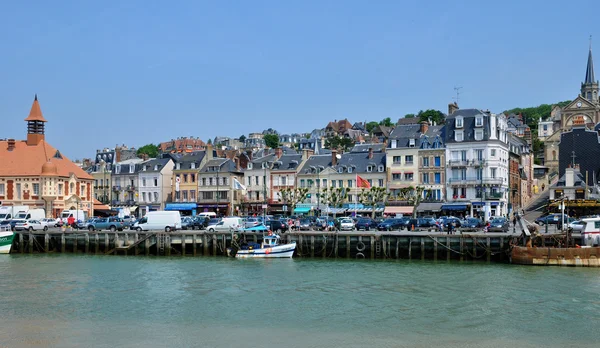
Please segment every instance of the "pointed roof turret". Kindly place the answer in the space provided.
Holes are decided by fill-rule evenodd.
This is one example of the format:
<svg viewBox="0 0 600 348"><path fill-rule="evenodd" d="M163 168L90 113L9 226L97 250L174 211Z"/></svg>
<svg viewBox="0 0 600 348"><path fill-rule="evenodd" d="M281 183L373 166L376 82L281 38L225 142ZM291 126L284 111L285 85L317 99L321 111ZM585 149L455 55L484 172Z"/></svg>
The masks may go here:
<svg viewBox="0 0 600 348"><path fill-rule="evenodd" d="M41 110L37 97L37 94L36 94L30 111L29 116L24 120L27 121L32 121L47 122L43 116Z"/></svg>
<svg viewBox="0 0 600 348"><path fill-rule="evenodd" d="M592 84L596 82L594 74L593 62L591 45L590 43L590 47L588 57L586 73L585 80L584 84Z"/></svg>

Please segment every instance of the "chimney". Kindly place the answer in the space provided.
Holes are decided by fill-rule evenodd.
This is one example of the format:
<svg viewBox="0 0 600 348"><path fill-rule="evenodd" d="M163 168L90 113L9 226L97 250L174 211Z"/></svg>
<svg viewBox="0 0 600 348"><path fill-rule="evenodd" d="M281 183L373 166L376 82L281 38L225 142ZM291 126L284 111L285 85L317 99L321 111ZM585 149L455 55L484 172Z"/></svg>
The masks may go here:
<svg viewBox="0 0 600 348"><path fill-rule="evenodd" d="M426 134L427 131L429 126L429 122L425 121L421 121L423 122L420 122L420 130L421 134Z"/></svg>
<svg viewBox="0 0 600 348"><path fill-rule="evenodd" d="M213 148L212 144L208 144L206 147L206 154L207 161L209 161L213 159Z"/></svg>
<svg viewBox="0 0 600 348"><path fill-rule="evenodd" d="M7 150L10 151L14 150L15 148L15 139L8 139L7 142L8 143Z"/></svg>
<svg viewBox="0 0 600 348"><path fill-rule="evenodd" d="M371 159L373 158L373 148L371 147L369 147L368 152L368 158Z"/></svg>
<svg viewBox="0 0 600 348"><path fill-rule="evenodd" d="M237 171L238 171L242 170L240 168L240 161L239 157L236 156L234 159L235 166Z"/></svg>
<svg viewBox="0 0 600 348"><path fill-rule="evenodd" d="M333 150L331 151L332 155L331 166L336 166L337 164L337 150Z"/></svg>
<svg viewBox="0 0 600 348"><path fill-rule="evenodd" d="M448 116L449 116L455 112L455 111L459 109L459 107L455 101L454 103L452 103L448 104Z"/></svg>
<svg viewBox="0 0 600 348"><path fill-rule="evenodd" d="M303 152L302 156L302 160L306 160L310 158L314 153L314 150L308 149L304 149Z"/></svg>
<svg viewBox="0 0 600 348"><path fill-rule="evenodd" d="M565 187L573 187L575 182L576 170L576 169L570 166L565 170Z"/></svg>
<svg viewBox="0 0 600 348"><path fill-rule="evenodd" d="M278 147L279 148L276 148L274 152L276 157L277 157L278 160L281 156L282 156L283 152L282 148Z"/></svg>
<svg viewBox="0 0 600 348"><path fill-rule="evenodd" d="M247 157L248 157L251 162L253 158L253 154L252 150L248 150L246 151Z"/></svg>

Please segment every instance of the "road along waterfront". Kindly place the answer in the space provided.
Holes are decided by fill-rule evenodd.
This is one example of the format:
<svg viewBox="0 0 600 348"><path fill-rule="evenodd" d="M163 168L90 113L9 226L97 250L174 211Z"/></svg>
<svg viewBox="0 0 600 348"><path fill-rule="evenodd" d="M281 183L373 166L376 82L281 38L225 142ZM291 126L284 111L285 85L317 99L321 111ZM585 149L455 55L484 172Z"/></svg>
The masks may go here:
<svg viewBox="0 0 600 348"><path fill-rule="evenodd" d="M94 256L62 254L39 254L35 255L7 255L0 257L1 291L0 343L8 347L145 347L149 346L256 347L284 346L289 347L507 347L597 347L600 303L595 299L600 291L600 274L594 269L522 267L471 262L319 260L310 259L260 260L242 260L223 258L137 257Z"/></svg>

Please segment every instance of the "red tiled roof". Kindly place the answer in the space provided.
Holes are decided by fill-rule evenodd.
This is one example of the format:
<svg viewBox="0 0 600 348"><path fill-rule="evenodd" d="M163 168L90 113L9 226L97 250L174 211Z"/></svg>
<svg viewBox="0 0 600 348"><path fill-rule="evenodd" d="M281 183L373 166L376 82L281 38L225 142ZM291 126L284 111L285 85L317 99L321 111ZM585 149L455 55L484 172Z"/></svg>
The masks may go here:
<svg viewBox="0 0 600 348"><path fill-rule="evenodd" d="M26 121L36 121L47 122L45 118L43 117L39 103L36 95L31 108L29 115L25 120Z"/></svg>
<svg viewBox="0 0 600 348"><path fill-rule="evenodd" d="M0 176L40 176L42 173L42 168L49 159L56 167L57 171L59 177L69 177L72 172L79 179L92 179L94 178L63 155L55 156L58 151L44 140L41 140L38 145L27 145L27 142L23 140L15 141L14 149L8 151L8 141L2 140L0 143Z"/></svg>

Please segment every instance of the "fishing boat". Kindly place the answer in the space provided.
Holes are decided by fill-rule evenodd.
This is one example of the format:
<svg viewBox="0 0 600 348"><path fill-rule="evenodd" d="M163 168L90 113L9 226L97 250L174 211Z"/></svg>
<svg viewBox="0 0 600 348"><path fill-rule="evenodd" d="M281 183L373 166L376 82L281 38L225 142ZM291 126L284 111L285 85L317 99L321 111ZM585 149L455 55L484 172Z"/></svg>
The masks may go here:
<svg viewBox="0 0 600 348"><path fill-rule="evenodd" d="M543 246L536 246L531 242L537 237L526 234L526 242L525 246L520 246L516 245L511 247L510 256L511 263L525 265L546 265L567 266L590 267L600 267L600 218L583 219L584 226L581 232L581 245L572 243L572 239L568 237L570 233L566 233L563 238L558 240L559 245Z"/></svg>
<svg viewBox="0 0 600 348"><path fill-rule="evenodd" d="M263 239L262 243L245 242L237 241L240 239L235 235L232 243L232 247L227 249L228 256L239 258L292 258L296 246L295 242L283 244L280 244L281 237L277 234L267 230L266 228L258 226L252 229L247 229L243 232L263 232Z"/></svg>
<svg viewBox="0 0 600 348"><path fill-rule="evenodd" d="M14 234L10 229L10 226L0 226L0 254L9 254L11 250Z"/></svg>

